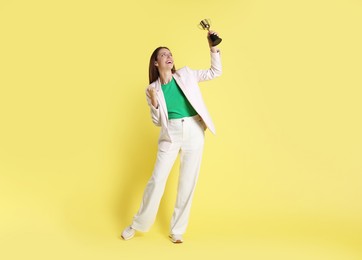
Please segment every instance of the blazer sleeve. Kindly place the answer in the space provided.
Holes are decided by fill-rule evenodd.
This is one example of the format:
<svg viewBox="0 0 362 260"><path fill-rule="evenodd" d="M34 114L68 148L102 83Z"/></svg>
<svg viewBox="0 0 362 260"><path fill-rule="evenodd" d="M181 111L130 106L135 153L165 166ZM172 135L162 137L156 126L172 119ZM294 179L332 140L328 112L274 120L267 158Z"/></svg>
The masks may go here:
<svg viewBox="0 0 362 260"><path fill-rule="evenodd" d="M147 91L148 88L152 88L151 87L150 85L146 90L146 96L147 102L150 108L150 112L152 120L153 123L157 126L161 126L160 113L160 104L157 109L152 105L150 96L149 95Z"/></svg>
<svg viewBox="0 0 362 260"><path fill-rule="evenodd" d="M221 75L222 73L221 57L220 52L215 52L217 53L210 52L211 58L211 66L209 69L205 70L196 70L195 69L194 74L198 82L210 80L217 77Z"/></svg>

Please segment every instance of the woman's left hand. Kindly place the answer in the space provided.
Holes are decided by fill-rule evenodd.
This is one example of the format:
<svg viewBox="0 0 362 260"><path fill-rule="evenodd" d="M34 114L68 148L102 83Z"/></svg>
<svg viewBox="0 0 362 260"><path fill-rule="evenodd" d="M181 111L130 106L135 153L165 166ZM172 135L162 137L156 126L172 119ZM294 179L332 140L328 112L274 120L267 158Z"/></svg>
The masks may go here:
<svg viewBox="0 0 362 260"><path fill-rule="evenodd" d="M219 51L219 50L216 46L212 46L212 42L210 38L210 35L217 35L218 37L218 33L214 31L210 30L209 32L208 30L207 37L208 41L211 52L215 53Z"/></svg>

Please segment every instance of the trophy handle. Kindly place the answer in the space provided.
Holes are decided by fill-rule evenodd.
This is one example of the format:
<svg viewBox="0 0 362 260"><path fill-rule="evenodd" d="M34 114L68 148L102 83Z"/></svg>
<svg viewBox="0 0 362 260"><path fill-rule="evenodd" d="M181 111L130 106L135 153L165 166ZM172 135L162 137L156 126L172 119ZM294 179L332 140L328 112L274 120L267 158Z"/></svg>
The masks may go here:
<svg viewBox="0 0 362 260"><path fill-rule="evenodd" d="M205 29L201 26L200 22L197 26L199 29L203 30Z"/></svg>
<svg viewBox="0 0 362 260"><path fill-rule="evenodd" d="M212 22L210 18L205 18L207 19L202 19L205 20L209 25L210 28L212 24Z"/></svg>

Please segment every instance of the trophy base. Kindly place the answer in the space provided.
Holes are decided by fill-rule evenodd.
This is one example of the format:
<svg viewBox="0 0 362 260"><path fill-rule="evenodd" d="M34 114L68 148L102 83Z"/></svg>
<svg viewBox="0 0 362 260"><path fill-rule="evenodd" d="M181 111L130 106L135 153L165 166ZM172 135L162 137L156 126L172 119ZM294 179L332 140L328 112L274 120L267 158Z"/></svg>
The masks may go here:
<svg viewBox="0 0 362 260"><path fill-rule="evenodd" d="M211 33L210 38L212 44L210 45L215 46L216 46L221 43L222 39L217 36L218 35L212 34Z"/></svg>

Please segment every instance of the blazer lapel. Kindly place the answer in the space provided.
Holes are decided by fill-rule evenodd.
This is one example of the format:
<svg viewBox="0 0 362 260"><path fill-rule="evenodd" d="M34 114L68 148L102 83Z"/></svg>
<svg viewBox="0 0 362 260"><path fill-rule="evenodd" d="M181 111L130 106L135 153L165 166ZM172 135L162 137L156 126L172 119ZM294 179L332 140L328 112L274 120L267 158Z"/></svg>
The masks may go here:
<svg viewBox="0 0 362 260"><path fill-rule="evenodd" d="M182 77L179 77L176 73L174 74L173 75L173 76L178 85L181 89L184 94L189 101L190 101L190 96L188 92L188 90L185 86L181 78Z"/></svg>

